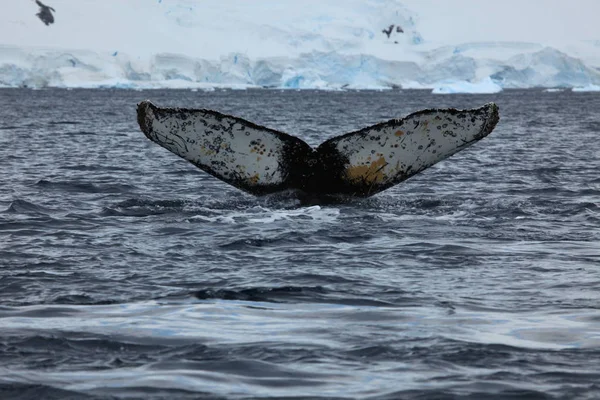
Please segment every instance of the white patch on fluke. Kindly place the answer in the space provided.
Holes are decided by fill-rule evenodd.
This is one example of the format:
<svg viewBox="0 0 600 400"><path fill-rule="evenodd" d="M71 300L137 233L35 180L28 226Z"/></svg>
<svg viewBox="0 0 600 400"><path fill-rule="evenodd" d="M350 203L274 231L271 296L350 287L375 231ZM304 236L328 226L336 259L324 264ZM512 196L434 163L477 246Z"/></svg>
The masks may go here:
<svg viewBox="0 0 600 400"><path fill-rule="evenodd" d="M224 115L210 110L160 109L148 102L143 102L138 106L142 113L140 124L148 138L204 170L219 178L242 188L258 186L278 186L283 185L287 177L286 168L280 168L286 164L284 146L285 135L231 116Z"/></svg>
<svg viewBox="0 0 600 400"><path fill-rule="evenodd" d="M496 124L498 111L496 104L490 103L478 109L470 110L433 110L414 113L401 120L394 120L331 140L331 144L348 162L344 165L345 173L342 178L349 184L360 185L373 188L372 192L377 192L402 181L459 151L487 135Z"/></svg>
<svg viewBox="0 0 600 400"><path fill-rule="evenodd" d="M226 118L219 119L205 113L198 113L191 116L185 121L180 121L173 117L162 118L154 123L154 130L160 132L168 132L170 141L170 151L176 150L180 156L196 164L202 164L211 165L215 172L225 176L232 175L251 181L259 179L268 183L281 183L284 178L278 168L278 157L281 153L282 143L273 139L272 135L265 135L263 131L245 127Z"/></svg>

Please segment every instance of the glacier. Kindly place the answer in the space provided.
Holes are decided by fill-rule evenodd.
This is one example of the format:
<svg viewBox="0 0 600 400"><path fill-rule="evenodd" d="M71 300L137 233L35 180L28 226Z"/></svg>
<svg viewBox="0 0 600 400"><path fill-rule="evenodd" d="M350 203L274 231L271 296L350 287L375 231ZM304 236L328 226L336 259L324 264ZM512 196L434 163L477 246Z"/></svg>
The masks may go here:
<svg viewBox="0 0 600 400"><path fill-rule="evenodd" d="M489 77L481 81L473 83L467 81L449 82L435 87L432 92L434 94L450 94L461 93L484 94L491 94L500 92L504 89Z"/></svg>
<svg viewBox="0 0 600 400"><path fill-rule="evenodd" d="M47 0L56 11L54 25L46 26L35 17L35 2L13 2L0 17L0 87L119 88L139 89L174 88L210 90L216 88L270 88L340 90L347 89L428 89L440 94L459 93L493 93L512 88L546 88L594 91L600 87L600 40L578 40L545 42L521 41L498 34L496 40L458 42L446 32L436 32L443 22L435 19L436 4L406 0L347 0L342 7L337 0L307 0L283 3L272 0L228 0L199 2L191 0L130 0L120 3L117 11L106 2L74 0Z"/></svg>

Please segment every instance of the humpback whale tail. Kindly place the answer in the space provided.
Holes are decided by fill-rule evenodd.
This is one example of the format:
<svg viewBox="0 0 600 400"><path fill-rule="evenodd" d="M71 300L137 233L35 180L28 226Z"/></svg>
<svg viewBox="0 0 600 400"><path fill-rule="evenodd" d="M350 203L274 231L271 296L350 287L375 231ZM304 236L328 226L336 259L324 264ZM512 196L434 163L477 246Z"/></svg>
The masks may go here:
<svg viewBox="0 0 600 400"><path fill-rule="evenodd" d="M485 137L493 130L499 120L498 107L493 102L471 110L435 109L419 111L400 119L395 119L327 140L314 149L299 138L255 124L240 118L205 109L159 108L147 100L137 105L137 121L147 138L190 162L204 171L225 182L254 195L262 195L292 189L315 195L341 195L368 197L399 183Z"/></svg>

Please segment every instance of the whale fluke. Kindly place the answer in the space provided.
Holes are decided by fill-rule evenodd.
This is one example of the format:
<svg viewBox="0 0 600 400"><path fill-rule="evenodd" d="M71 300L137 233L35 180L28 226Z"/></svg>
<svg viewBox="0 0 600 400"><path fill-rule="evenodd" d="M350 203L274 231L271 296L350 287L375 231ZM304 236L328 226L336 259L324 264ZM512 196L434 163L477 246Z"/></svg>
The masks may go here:
<svg viewBox="0 0 600 400"><path fill-rule="evenodd" d="M400 119L395 119L327 140L315 149L296 137L252 123L243 119L204 109L159 108L147 100L138 104L137 113L138 123L147 138L190 162L211 175L251 194L262 195L293 189L316 195L340 195L368 197L399 183L474 143L491 133L499 120L498 107L493 102L471 110L435 109L419 111Z"/></svg>

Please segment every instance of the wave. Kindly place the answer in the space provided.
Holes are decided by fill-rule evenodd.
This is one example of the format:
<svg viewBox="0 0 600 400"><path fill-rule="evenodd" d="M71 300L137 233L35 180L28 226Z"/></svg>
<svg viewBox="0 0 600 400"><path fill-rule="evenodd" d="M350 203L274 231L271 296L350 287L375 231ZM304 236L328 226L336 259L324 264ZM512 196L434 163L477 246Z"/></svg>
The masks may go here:
<svg viewBox="0 0 600 400"><path fill-rule="evenodd" d="M70 192L95 193L127 193L137 189L134 185L128 184L113 184L95 183L77 180L59 181L54 181L45 179L41 179L34 184L37 186L46 189Z"/></svg>
<svg viewBox="0 0 600 400"><path fill-rule="evenodd" d="M47 207L28 201L20 199L16 199L10 203L7 209L3 211L3 213L16 214L39 215L48 215L54 211L56 211Z"/></svg>
<svg viewBox="0 0 600 400"><path fill-rule="evenodd" d="M375 299L357 297L349 293L344 294L337 291L332 291L320 286L309 287L303 286L283 286L279 287L256 287L236 289L205 289L194 292L194 296L200 300L209 300L213 299L226 300L234 300L254 302L288 303L307 302L316 303L339 304L358 306L391 306L391 303Z"/></svg>
<svg viewBox="0 0 600 400"><path fill-rule="evenodd" d="M0 377L0 398L7 399L32 400L36 399L55 400L71 399L94 400L98 400L100 397L92 394L85 394L78 391L67 390L56 388L50 385L44 384L35 384L11 382L6 382L4 378Z"/></svg>

